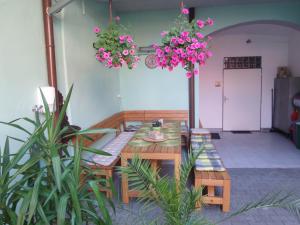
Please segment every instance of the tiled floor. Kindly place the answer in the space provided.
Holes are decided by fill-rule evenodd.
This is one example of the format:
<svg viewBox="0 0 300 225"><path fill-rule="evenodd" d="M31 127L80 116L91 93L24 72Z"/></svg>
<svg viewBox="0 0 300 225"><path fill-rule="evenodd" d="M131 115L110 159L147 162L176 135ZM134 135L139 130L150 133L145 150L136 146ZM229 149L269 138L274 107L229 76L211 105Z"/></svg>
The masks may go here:
<svg viewBox="0 0 300 225"><path fill-rule="evenodd" d="M269 193L278 193L279 191L288 192L295 192L300 198L300 169L229 169L232 181L231 202L231 213L248 203L257 201ZM299 225L300 223L294 216L282 209L257 209L223 222L221 225ZM121 204L117 207L117 217L114 224L123 225L148 225L153 220L158 218L161 214L160 210L156 208L153 210L144 209L142 204L132 199L128 207ZM220 208L216 206L205 206L202 211L196 211L196 216L204 216L212 222L215 222L229 215L221 212ZM172 165L165 165L164 168L172 172Z"/></svg>
<svg viewBox="0 0 300 225"><path fill-rule="evenodd" d="M232 181L231 202L231 213L247 203L258 200L267 194L280 191L287 192L293 191L300 197L300 151L287 139L278 134L273 133L234 134L225 132L221 134L221 140L215 140L216 146L231 176ZM231 219L220 224L227 225L295 225L300 223L296 218L287 212L281 209L260 209ZM156 208L152 211L145 211L140 203L132 200L129 206L118 205L117 216L114 224L127 225L148 225L152 219L158 218L160 214L160 210ZM197 216L204 216L212 221L216 221L228 215L221 212L218 206L205 206L203 211L196 211ZM163 164L163 170L172 176L172 165L168 164ZM117 187L121 180L117 179Z"/></svg>
<svg viewBox="0 0 300 225"><path fill-rule="evenodd" d="M223 160L224 163L227 168L300 168L300 152L290 140L280 134L276 133L268 133L254 132L250 134L233 134L230 132L222 132L220 140L215 140L216 147Z"/></svg>

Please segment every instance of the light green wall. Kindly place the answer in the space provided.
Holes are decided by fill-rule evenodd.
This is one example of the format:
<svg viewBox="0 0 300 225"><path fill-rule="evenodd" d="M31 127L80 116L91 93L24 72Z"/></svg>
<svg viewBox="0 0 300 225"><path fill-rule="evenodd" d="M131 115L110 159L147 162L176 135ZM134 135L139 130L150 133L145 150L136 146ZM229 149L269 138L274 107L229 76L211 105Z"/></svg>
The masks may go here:
<svg viewBox="0 0 300 225"><path fill-rule="evenodd" d="M115 113L120 111L120 99L116 97L120 92L120 83L118 71L106 68L95 60L95 51L91 46L96 37L93 31L93 26L98 26L102 27L108 24L108 9L107 4L99 3L95 1L83 1L86 3L83 5L81 0L77 0L69 5L59 14L54 17L55 33L58 73L59 85L59 89L65 93L70 87L74 83L74 90L69 112L69 116L73 124L77 124L85 128L90 126Z"/></svg>
<svg viewBox="0 0 300 225"><path fill-rule="evenodd" d="M130 70L122 68L120 71L120 79L122 102L122 110L145 109L188 109L188 83L185 77L183 69L179 68L171 72L157 68L152 70L147 68L144 61L145 57L143 56L137 68L133 70ZM120 14L121 20L122 23L129 26L138 46L147 46L154 43L159 43L160 39L160 32L169 28L173 20L178 14L178 10L169 10L167 11L157 11L126 13Z"/></svg>
<svg viewBox="0 0 300 225"><path fill-rule="evenodd" d="M122 109L188 109L187 80L184 75L184 70L178 69L171 73L160 69L150 70L145 67L143 58L138 68L132 72L125 69L118 71L106 69L94 60L94 51L91 45L95 37L91 29L98 24L107 24L107 5L94 1L85 1L85 9L81 0L76 0L65 8L63 12L54 17L55 27L59 86L64 94L71 84L75 84L74 93L70 111L72 122L78 124L84 128L120 110L121 101L116 96L121 93ZM44 43L41 1L33 0L0 0L0 25L1 29L0 38L0 95L1 101L0 120L8 121L21 116L34 116L31 110L36 101L36 88L47 84L47 80ZM278 3L276 4L264 4L202 8L197 8L196 13L198 18L205 18L209 16L215 19L215 30L236 24L260 20L273 20L289 22L295 24L300 24L300 3ZM178 10L169 10L165 11L157 11L121 13L122 23L130 24L138 44L144 46L160 40L160 32L170 26L173 20L177 16ZM15 133L3 126L0 126L0 145L7 134L15 136ZM200 102L197 100L197 109Z"/></svg>
<svg viewBox="0 0 300 225"><path fill-rule="evenodd" d="M0 100L1 104L0 111L0 121L9 121L16 118L25 116L29 117L33 116L32 108L36 103L36 96L37 88L47 84L47 78L44 46L43 23L42 18L41 1L33 0L2 0L0 3L0 88ZM0 146L3 146L3 141L7 135L22 137L15 130L9 129L3 125L0 125Z"/></svg>

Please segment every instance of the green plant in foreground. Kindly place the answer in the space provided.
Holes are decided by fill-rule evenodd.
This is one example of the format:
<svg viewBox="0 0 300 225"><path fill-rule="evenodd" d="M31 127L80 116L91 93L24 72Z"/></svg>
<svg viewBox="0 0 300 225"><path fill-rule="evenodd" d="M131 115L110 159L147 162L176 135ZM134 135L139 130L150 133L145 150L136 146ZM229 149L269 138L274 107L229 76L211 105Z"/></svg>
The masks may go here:
<svg viewBox="0 0 300 225"><path fill-rule="evenodd" d="M114 211L114 204L104 196L99 190L99 185L108 185L101 180L90 180L86 182L80 178L84 175L88 176L94 173L90 169L82 164L83 159L81 155L84 151L107 155L108 153L95 149L82 146L82 138L88 138L86 134L111 132L114 130L108 129L100 129L92 130L74 131L73 135L83 137L77 138L74 144L70 142L66 144L59 141L64 137L68 137L69 127L61 127L62 121L66 111L72 92L72 87L69 92L64 105L57 119L54 114L50 112L43 95L45 110L45 119L41 122L37 113L35 121L28 118L22 118L8 123L0 122L13 127L26 133L28 137L25 141L14 138L7 138L2 154L0 153L0 224L28 225L33 224L50 225L54 224L58 225L71 224L77 225L88 224L112 224L109 207ZM21 148L17 149L16 154L11 154L9 143L13 139L22 142ZM26 121L34 127L34 131L32 132L17 124L20 121ZM108 188L112 187L111 181Z"/></svg>
<svg viewBox="0 0 300 225"><path fill-rule="evenodd" d="M285 209L295 214L300 219L300 200L289 194L275 193L277 194L268 195L256 202L247 204L239 210L230 214L225 218L216 222L210 222L205 217L201 216L201 212L195 213L197 200L201 202L201 195L202 189L188 188L187 185L188 177L195 164L197 158L201 151L195 154L190 154L187 160L181 167L180 176L180 180L176 183L176 179L165 176L159 178L159 171L152 170L149 162L142 160L136 156L134 158L128 165L128 167L120 167L120 171L127 175L132 188L141 192L140 200L144 203L143 207L148 208L153 206L158 206L162 212L162 218L157 218L150 224L181 225L208 225L217 224L253 209L264 208L280 208Z"/></svg>

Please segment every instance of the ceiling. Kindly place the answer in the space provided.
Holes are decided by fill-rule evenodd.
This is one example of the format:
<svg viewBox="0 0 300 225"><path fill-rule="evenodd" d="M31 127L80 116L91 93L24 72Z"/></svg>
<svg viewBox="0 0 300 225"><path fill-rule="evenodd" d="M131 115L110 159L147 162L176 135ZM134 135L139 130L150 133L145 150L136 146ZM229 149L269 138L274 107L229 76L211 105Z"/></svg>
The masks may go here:
<svg viewBox="0 0 300 225"><path fill-rule="evenodd" d="M112 0L114 10L118 12L137 11L146 10L169 9L174 9L179 7L181 0ZM185 0L184 3L186 7L202 7L215 6L230 5L241 4L262 3L287 2L295 2L300 0ZM98 2L108 2L108 0L95 0Z"/></svg>

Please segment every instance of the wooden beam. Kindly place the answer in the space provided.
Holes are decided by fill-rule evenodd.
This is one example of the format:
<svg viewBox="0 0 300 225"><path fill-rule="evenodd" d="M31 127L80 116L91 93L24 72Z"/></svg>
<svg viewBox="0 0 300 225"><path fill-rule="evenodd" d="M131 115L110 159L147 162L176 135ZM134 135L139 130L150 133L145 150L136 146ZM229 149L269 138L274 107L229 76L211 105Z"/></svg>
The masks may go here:
<svg viewBox="0 0 300 225"><path fill-rule="evenodd" d="M189 99L189 124L190 128L195 128L195 79L193 75L188 81ZM191 8L189 8L189 22L191 22L194 18L195 20L195 8L193 7ZM194 65L192 65L192 70L194 67Z"/></svg>

